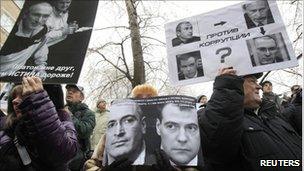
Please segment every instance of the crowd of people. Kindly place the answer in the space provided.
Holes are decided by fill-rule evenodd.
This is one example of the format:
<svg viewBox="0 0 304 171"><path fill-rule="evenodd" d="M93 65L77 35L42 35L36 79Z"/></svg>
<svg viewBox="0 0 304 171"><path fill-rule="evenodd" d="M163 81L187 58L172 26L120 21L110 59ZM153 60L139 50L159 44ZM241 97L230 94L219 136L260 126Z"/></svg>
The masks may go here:
<svg viewBox="0 0 304 171"><path fill-rule="evenodd" d="M85 96L83 87L73 84L66 85L66 95L64 104L64 94L61 85L43 84L39 77L24 77L22 83L13 87L9 95L7 114L1 117L0 124L0 170L86 170L90 171L133 170L169 171L228 170L300 170L302 165L279 165L275 163L270 167L262 167L261 162L265 160L286 160L301 164L302 149L301 144L302 122L302 89L298 84L291 87L292 96L284 104L282 99L272 91L272 84L269 80L258 84L257 79L261 77L262 73L243 76L236 76L236 71L231 68L221 68L214 82L214 91L209 101L205 95L200 95L197 99L197 118L192 118L190 114L192 109L185 109L170 103L164 106L155 124L157 133L161 138L160 149L156 150L153 155L146 155L146 144L143 136L147 128L144 117L137 104L131 100L127 103L119 103L113 102L109 111L105 99L99 99L96 103L96 110L91 110L84 102ZM136 86L133 90L131 98L142 99L158 96L158 91L151 85L144 84ZM178 155L179 151L174 151L180 144L185 144L183 148L190 147L184 155ZM201 166L183 166L191 163L197 163L201 160L205 164ZM190 140L186 139L186 134L198 135L197 139ZM199 148L190 148L191 146L201 147L203 156L197 156ZM185 131L177 131L173 126L177 128L183 127ZM119 137L129 143L118 141ZM262 99L259 94L259 90L263 91ZM174 117L167 117L173 113ZM150 164L146 161L155 161Z"/></svg>
<svg viewBox="0 0 304 171"><path fill-rule="evenodd" d="M21 68L14 66L23 66L27 64L35 64L39 77L23 77L21 83L10 88L8 99L7 112L0 111L0 170L7 171L119 171L222 171L226 170L241 171L286 171L301 170L302 161L302 89L300 85L292 85L291 90L291 96L284 99L273 92L273 84L269 81L264 81L259 84L258 80L263 73L238 76L232 67L220 68L214 82L213 93L209 100L206 95L198 95L196 108L182 106L172 103L164 104L156 118L148 122L154 122L156 135L160 138L160 142L153 145L158 147L151 152L151 144L146 141L145 135L151 128L147 127L148 119L138 104L134 99L146 100L158 96L158 90L152 85L144 84L134 87L131 97L123 102L114 100L108 109L106 100L101 98L96 100L96 108L92 109L84 102L85 98L84 87L76 84L67 84L65 96L61 84L44 84L42 80L46 72L44 68L54 59L48 59L49 48L64 40L79 30L76 20L68 24L69 10L72 0L32 1L19 17L10 37L1 50L0 77L5 77ZM250 56L253 67L285 61L279 51L280 34L252 38L254 53ZM248 29L275 23L267 1L248 2L243 5L244 17ZM184 80L205 76L199 51L176 55L178 67L178 80ZM184 21L177 24L175 32L177 36L171 40L172 47L177 48L182 45L200 41L201 38L193 34L194 22ZM259 94L261 89L263 93L261 98ZM290 60L288 55L285 60Z"/></svg>

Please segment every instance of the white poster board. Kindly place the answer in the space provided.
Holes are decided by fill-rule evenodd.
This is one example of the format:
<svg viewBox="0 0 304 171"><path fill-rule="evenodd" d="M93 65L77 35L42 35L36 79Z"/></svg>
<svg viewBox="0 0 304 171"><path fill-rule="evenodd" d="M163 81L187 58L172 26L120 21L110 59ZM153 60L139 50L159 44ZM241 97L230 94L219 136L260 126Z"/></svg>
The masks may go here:
<svg viewBox="0 0 304 171"><path fill-rule="evenodd" d="M291 42L288 36L277 5L275 1L247 1L207 13L179 20L165 25L170 80L173 85L185 85L213 80L221 66L231 66L237 70L237 75L244 75L286 68L298 66L298 64Z"/></svg>

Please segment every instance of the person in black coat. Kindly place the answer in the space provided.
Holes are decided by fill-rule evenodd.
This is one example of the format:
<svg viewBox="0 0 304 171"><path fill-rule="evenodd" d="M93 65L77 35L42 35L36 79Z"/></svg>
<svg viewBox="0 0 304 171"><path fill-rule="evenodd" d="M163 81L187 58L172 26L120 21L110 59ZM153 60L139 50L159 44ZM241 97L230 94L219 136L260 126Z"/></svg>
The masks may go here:
<svg viewBox="0 0 304 171"><path fill-rule="evenodd" d="M242 77L236 76L236 70L229 68L221 68L220 75L216 77L214 84L214 91L204 111L198 114L201 134L201 141L206 164L212 166L212 170L257 171L265 170L269 171L274 170L284 170L288 171L295 170L301 170L301 159L302 153L301 142L301 138L289 123L278 116L275 104L270 101L262 101L259 95L259 91L262 87L257 83L257 79L263 75L261 73L257 74L247 75ZM279 160L288 160L292 162L285 163ZM269 160L272 162L267 164L265 160Z"/></svg>
<svg viewBox="0 0 304 171"><path fill-rule="evenodd" d="M295 85L291 87L291 89L292 93L290 102L283 107L282 108L282 114L286 119L293 127L298 133L301 137L302 133L302 89L299 85Z"/></svg>

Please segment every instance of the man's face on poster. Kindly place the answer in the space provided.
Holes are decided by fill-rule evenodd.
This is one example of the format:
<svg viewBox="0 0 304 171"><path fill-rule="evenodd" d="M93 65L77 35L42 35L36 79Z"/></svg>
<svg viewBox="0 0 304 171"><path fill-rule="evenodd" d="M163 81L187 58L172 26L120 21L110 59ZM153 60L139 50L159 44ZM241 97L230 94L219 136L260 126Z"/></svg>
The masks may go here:
<svg viewBox="0 0 304 171"><path fill-rule="evenodd" d="M253 2L249 4L247 4L246 8L246 12L250 19L258 23L262 23L267 19L267 15L269 8L266 3L265 1L256 1L258 2Z"/></svg>
<svg viewBox="0 0 304 171"><path fill-rule="evenodd" d="M110 109L109 121L107 125L106 142L107 151L109 155L115 159L119 157L125 156L129 156L137 151L142 149L143 141L143 135L145 132L146 125L143 117L138 112L136 105L135 104L113 104Z"/></svg>
<svg viewBox="0 0 304 171"><path fill-rule="evenodd" d="M259 62L262 65L270 64L275 62L275 58L278 50L277 45L274 39L273 39L269 37L260 37L262 38L257 38L253 41L255 42L256 50Z"/></svg>
<svg viewBox="0 0 304 171"><path fill-rule="evenodd" d="M189 23L182 23L180 26L180 30L181 31L177 32L177 34L180 39L186 41L184 40L191 39L193 35L193 28L191 24Z"/></svg>
<svg viewBox="0 0 304 171"><path fill-rule="evenodd" d="M195 77L195 76L197 73L197 65L196 60L195 58L190 56L189 58L183 59L180 60L180 67L181 71L186 78L191 78Z"/></svg>
<svg viewBox="0 0 304 171"><path fill-rule="evenodd" d="M57 10L61 12L66 12L70 6L72 0L57 0L57 1L55 5Z"/></svg>
<svg viewBox="0 0 304 171"><path fill-rule="evenodd" d="M24 24L25 28L32 30L38 29L39 28L45 24L50 15L52 11L52 9L51 5L45 2L44 2L33 5L29 9L27 15L26 14L24 20Z"/></svg>
<svg viewBox="0 0 304 171"><path fill-rule="evenodd" d="M161 137L161 145L166 154L170 157L171 161L178 165L186 165L197 156L200 146L200 141L198 121L195 109L186 109L182 110L177 106L173 104L167 104L162 111L162 118L157 120L156 126L157 132Z"/></svg>

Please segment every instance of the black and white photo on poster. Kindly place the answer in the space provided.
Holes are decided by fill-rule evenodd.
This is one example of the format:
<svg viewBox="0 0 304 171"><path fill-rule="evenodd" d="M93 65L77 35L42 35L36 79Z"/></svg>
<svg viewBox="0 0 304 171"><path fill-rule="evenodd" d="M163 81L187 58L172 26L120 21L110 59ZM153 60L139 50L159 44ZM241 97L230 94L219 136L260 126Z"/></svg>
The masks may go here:
<svg viewBox="0 0 304 171"><path fill-rule="evenodd" d="M252 64L252 66L256 66L265 65L281 62L290 60L290 58L284 41L281 33L276 34L268 35L257 37L247 40L248 51L249 51Z"/></svg>
<svg viewBox="0 0 304 171"><path fill-rule="evenodd" d="M0 80L6 82L20 82L23 76L38 76L44 79L44 83L77 83L89 41L96 13L98 2L94 0L90 1L68 0L26 0L14 26L7 39L0 51Z"/></svg>
<svg viewBox="0 0 304 171"><path fill-rule="evenodd" d="M227 66L231 66L237 70L237 75L244 75L268 71L293 67L299 65L287 33L276 2L267 0L255 1L248 0L240 3L206 13L190 17L167 23L165 27L169 73L170 82L174 85L186 85L214 80L220 67ZM270 65L260 65L252 51L256 54L256 50L251 51L253 46L249 42L255 38L267 35L275 35L278 43L278 50L277 54L281 53L283 60L278 59ZM180 69L175 66L179 66L176 56L182 54L196 51L200 51L201 59L201 65L204 71L204 75L193 79L182 79L175 73L180 73ZM172 40L176 37L175 32L176 26L185 21L190 21L193 29L194 35L200 38L201 40L194 42L172 47ZM252 56L255 59L251 60ZM254 26L257 22L258 24Z"/></svg>
<svg viewBox="0 0 304 171"><path fill-rule="evenodd" d="M200 37L196 36L193 35L193 24L189 21L183 21L179 23L178 23L175 30L176 37L173 39L172 40L172 45L173 47L178 46L184 44L192 43L193 42L200 41Z"/></svg>
<svg viewBox="0 0 304 171"><path fill-rule="evenodd" d="M200 51L193 51L195 52L190 52L182 54L176 55L176 60L178 71L178 76L179 80L190 79L199 77L204 76L204 72L203 70L201 58Z"/></svg>
<svg viewBox="0 0 304 171"><path fill-rule="evenodd" d="M271 10L270 9L267 1L265 0L260 0L258 1L251 1L247 2L243 5L244 17L246 21L247 28L249 29L251 28L263 26L269 24L274 23L274 21Z"/></svg>
<svg viewBox="0 0 304 171"><path fill-rule="evenodd" d="M110 108L109 122L108 122L106 134L106 142L103 165L108 165L117 159L122 157L126 157L133 162L133 165L151 165L156 163L155 154L155 149L162 149L166 154L174 165L185 166L192 166L203 165L203 161L200 143L200 136L197 115L195 105L196 99L188 96L177 96L162 96L144 99L124 99L115 101Z"/></svg>

